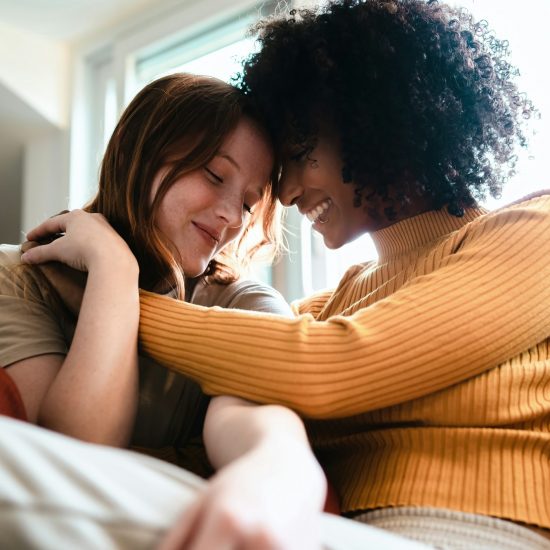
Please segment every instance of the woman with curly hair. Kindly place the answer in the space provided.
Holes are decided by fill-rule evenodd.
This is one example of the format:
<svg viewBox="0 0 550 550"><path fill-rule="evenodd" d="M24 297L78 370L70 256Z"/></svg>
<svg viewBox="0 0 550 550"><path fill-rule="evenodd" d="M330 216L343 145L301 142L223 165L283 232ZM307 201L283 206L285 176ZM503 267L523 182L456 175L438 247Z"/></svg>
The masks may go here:
<svg viewBox="0 0 550 550"><path fill-rule="evenodd" d="M261 48L244 65L241 87L254 101L275 142L280 163L279 198L285 206L297 205L329 248L336 248L369 231L380 255L377 261L351 266L335 290L320 292L295 304L296 319L207 309L142 292L140 334L144 351L162 363L198 380L206 392L235 394L254 401L288 405L306 417L310 440L341 497L344 514L443 547L549 548L550 519L550 194L541 193L490 213L477 203L488 194L496 196L514 169L516 146L526 146L523 124L537 112L515 83L516 69L507 61L508 47L466 12L431 0L339 0L315 11L295 10L258 25Z"/></svg>

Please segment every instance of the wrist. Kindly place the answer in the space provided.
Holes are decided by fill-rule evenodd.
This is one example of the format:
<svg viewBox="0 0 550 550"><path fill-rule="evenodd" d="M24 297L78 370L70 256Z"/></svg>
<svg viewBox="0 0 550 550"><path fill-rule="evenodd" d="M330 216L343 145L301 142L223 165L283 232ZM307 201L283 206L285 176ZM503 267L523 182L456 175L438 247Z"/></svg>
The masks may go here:
<svg viewBox="0 0 550 550"><path fill-rule="evenodd" d="M327 492L327 478L321 466L317 460L308 442L290 435L282 434L271 434L266 436L257 445L255 451L256 459L268 464L275 459L278 468L283 468L288 472L292 471L297 473L303 488L307 488L309 497L321 507L325 500Z"/></svg>
<svg viewBox="0 0 550 550"><path fill-rule="evenodd" d="M105 251L97 255L91 263L88 272L88 277L97 274L104 276L114 277L128 281L138 280L139 274L139 266L136 259L131 252L125 253L114 253L110 254Z"/></svg>
<svg viewBox="0 0 550 550"><path fill-rule="evenodd" d="M294 436L281 433L271 433L265 435L256 445L255 450L265 456L276 456L278 461L287 462L292 465L302 467L306 470L311 470L314 476L320 475L324 478L324 473L315 456L310 446L308 441Z"/></svg>
<svg viewBox="0 0 550 550"><path fill-rule="evenodd" d="M95 268L108 266L111 270L120 269L131 271L135 270L139 271L137 260L124 239L119 235L113 232L110 236L100 241L89 249L89 271Z"/></svg>
<svg viewBox="0 0 550 550"><path fill-rule="evenodd" d="M93 292L99 292L103 296L111 295L115 297L118 303L126 296L132 296L132 302L139 303L139 270L137 266L137 262L128 264L119 261L110 263L103 262L96 264L88 273L86 285L86 293Z"/></svg>

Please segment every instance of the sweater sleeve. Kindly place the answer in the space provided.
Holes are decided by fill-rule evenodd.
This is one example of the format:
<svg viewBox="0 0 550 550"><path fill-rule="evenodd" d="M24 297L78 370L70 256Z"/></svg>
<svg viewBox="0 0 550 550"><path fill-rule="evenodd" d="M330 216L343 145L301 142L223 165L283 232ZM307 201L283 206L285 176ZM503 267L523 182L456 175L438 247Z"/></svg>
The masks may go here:
<svg viewBox="0 0 550 550"><path fill-rule="evenodd" d="M237 395L251 400L286 405L312 418L338 418L396 404L429 394L476 375L509 359L550 336L550 220L547 201L534 201L484 217L471 225L453 251L442 259L433 271L412 278L397 292L349 316L335 316L321 323L308 314L293 319L272 315L195 307L178 301L143 293L140 334L145 352L167 366L197 379L208 393Z"/></svg>

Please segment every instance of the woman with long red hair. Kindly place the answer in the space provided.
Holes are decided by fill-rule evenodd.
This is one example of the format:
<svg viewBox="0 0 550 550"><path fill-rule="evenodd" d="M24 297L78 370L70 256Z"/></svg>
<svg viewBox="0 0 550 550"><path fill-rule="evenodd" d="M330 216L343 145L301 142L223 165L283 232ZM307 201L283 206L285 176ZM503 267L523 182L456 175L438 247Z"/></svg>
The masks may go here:
<svg viewBox="0 0 550 550"><path fill-rule="evenodd" d="M256 407L237 398L222 397L209 401L196 384L139 356L137 341L139 314L139 287L197 303L291 315L287 303L271 288L239 278L245 263L265 245L278 245L278 218L271 183L274 160L271 144L241 91L217 79L180 74L159 79L142 90L124 112L109 143L102 164L98 194L84 210L63 213L45 221L26 236L39 244L22 254L19 246L0 247L0 364L20 395L28 420L72 437L111 446L174 447L186 463L186 445L204 430L207 454L214 468L222 469L186 516L186 524L180 524L170 544L198 544L208 548L220 547L221 541L253 546L260 540L271 540L269 547L316 548L315 526L327 487L324 476L309 447L302 423L296 414L280 406ZM75 271L88 274L75 284ZM278 509L276 517L266 510ZM81 285L86 287L80 303Z"/></svg>

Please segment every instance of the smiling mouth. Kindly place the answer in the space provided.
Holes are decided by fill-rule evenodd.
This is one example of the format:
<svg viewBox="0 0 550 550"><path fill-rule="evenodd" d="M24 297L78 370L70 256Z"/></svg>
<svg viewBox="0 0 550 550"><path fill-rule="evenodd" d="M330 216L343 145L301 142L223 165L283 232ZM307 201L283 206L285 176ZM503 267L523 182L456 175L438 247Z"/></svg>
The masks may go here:
<svg viewBox="0 0 550 550"><path fill-rule="evenodd" d="M327 199L309 211L305 214L308 220L313 223L325 224L328 220L327 214L329 210L332 203L331 199Z"/></svg>
<svg viewBox="0 0 550 550"><path fill-rule="evenodd" d="M212 243L217 245L219 243L220 239L217 235L215 235L205 227L200 224L193 222L193 224L200 232L203 236L212 242Z"/></svg>

